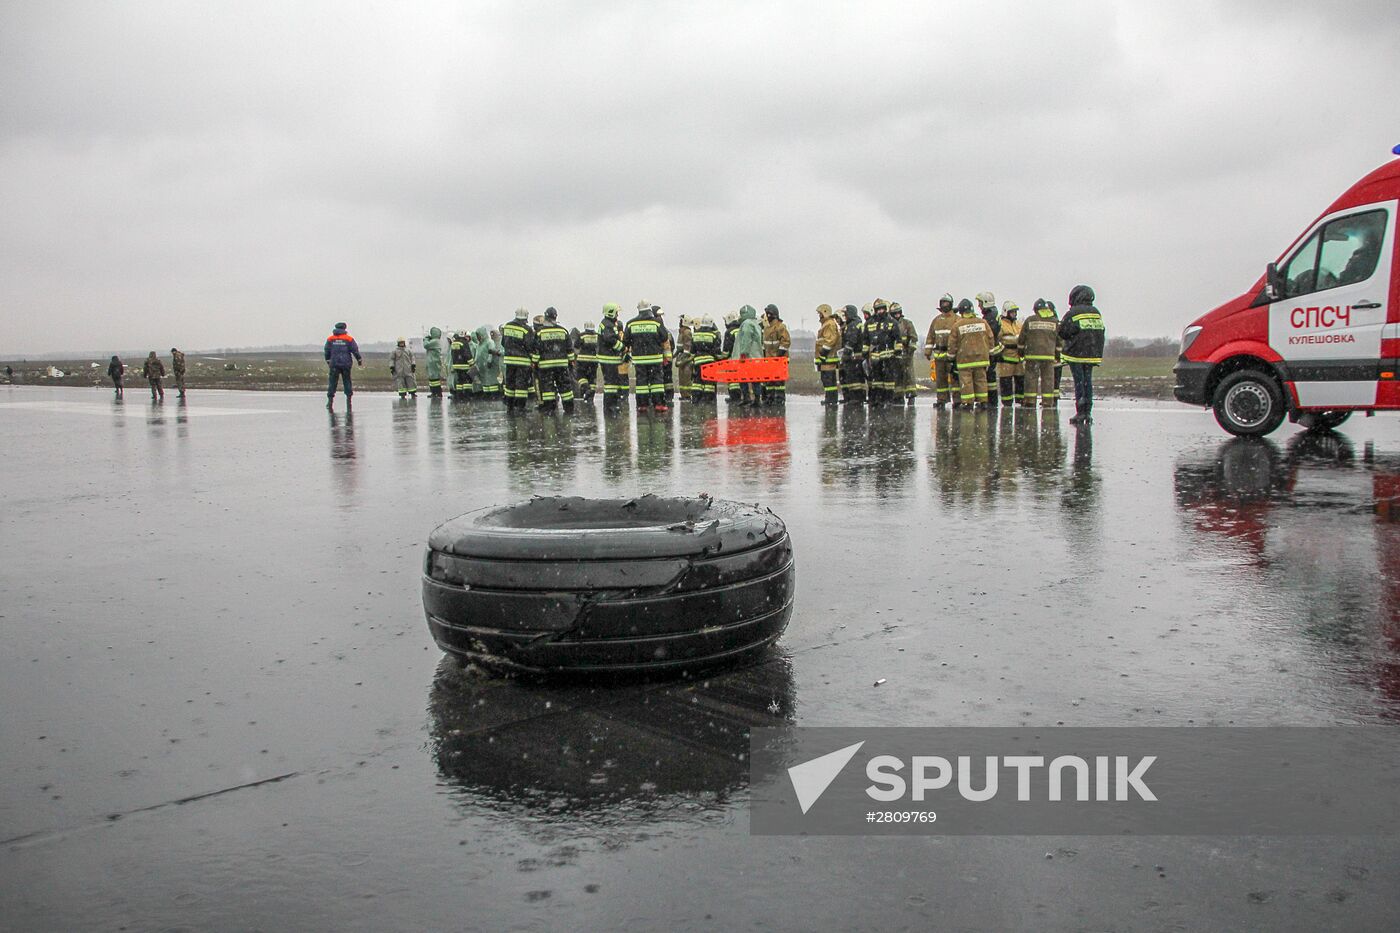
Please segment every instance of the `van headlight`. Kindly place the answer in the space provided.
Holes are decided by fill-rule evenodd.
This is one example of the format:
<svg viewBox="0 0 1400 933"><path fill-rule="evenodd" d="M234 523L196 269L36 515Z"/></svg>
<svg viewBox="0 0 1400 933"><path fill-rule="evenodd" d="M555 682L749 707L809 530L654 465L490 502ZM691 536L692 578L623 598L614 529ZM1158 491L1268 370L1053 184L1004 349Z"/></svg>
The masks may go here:
<svg viewBox="0 0 1400 933"><path fill-rule="evenodd" d="M1202 331L1204 327L1197 325L1187 326L1181 335L1180 352L1183 356Z"/></svg>

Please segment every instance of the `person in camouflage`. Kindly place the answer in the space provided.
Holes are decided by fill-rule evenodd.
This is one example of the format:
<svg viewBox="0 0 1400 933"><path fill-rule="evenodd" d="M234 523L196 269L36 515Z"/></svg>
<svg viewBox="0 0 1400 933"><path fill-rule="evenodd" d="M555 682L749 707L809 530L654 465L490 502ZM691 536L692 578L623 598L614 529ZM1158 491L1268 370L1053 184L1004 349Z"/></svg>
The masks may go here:
<svg viewBox="0 0 1400 933"><path fill-rule="evenodd" d="M150 352L143 365L143 376L148 379L150 386L153 403L158 399L163 402L164 394L162 382L165 373L164 366L154 351Z"/></svg>
<svg viewBox="0 0 1400 933"><path fill-rule="evenodd" d="M186 372L186 359L185 354L172 346L171 350L172 362L172 372L175 385L178 391L178 398L184 398L186 394L185 380Z"/></svg>

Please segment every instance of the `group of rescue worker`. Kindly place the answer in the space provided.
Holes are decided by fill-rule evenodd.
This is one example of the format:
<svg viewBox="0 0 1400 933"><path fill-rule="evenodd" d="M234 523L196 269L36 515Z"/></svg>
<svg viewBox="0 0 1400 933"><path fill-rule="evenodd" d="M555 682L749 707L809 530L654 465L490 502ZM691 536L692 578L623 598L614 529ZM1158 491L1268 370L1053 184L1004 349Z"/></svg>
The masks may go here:
<svg viewBox="0 0 1400 933"><path fill-rule="evenodd" d="M441 329L433 327L424 341L429 391L435 397L503 399L508 410L573 410L576 400L592 401L601 388L605 412L619 412L631 390L639 410L667 411L678 395L695 403L714 403L722 393L738 406L781 406L786 400L786 381L720 384L706 376L702 367L719 360L788 357L792 339L776 305L767 305L761 322L750 304L725 317L722 331L710 316L681 317L674 337L665 324L662 307L640 300L635 316L623 323L618 304L605 304L599 326L587 321L579 331L564 328L553 306L532 320L524 307L498 328L451 334L445 365ZM1092 288L1080 284L1070 292L1070 309L1062 320L1053 301L1037 299L1027 320L1019 320L1019 306L1009 299L999 307L990 291L955 303L951 294L944 294L923 343L938 408L1056 407L1063 365L1070 366L1076 393L1075 424L1092 421L1092 368L1102 362L1105 333ZM819 305L814 364L822 383L824 404L912 405L918 390L913 361L920 347L918 331L898 302L877 299L864 307ZM390 360L400 397L416 393L416 364L402 339Z"/></svg>
<svg viewBox="0 0 1400 933"><path fill-rule="evenodd" d="M702 373L703 366L720 360L788 356L792 338L775 305L768 305L761 325L751 305L726 317L723 333L710 316L681 317L674 336L666 324L662 307L640 300L634 317L623 322L619 304L605 304L599 325L587 320L581 329L568 330L559 323L557 309L550 307L532 320L527 309L518 309L512 319L495 329L480 327L473 333L459 332L450 336L446 367L443 361L441 328L433 327L424 341L429 391L436 398L445 391L455 398L503 399L508 410L521 411L533 404L541 410L573 412L575 401L591 401L601 392L605 412L621 411L629 394L635 395L638 410L667 411L678 395L694 403L715 402L722 387ZM785 381L728 386L730 399L740 405L782 404L787 394ZM416 382L412 389L400 386L400 396L416 392Z"/></svg>
<svg viewBox="0 0 1400 933"><path fill-rule="evenodd" d="M1037 298L1028 321L1020 321L1018 303L1008 300L998 309L994 295L985 291L955 304L952 294L943 295L922 347L934 384L936 407L965 409L1007 406L1056 408L1063 365L1068 364L1075 382L1076 412L1069 422L1076 424L1092 422L1092 368L1102 363L1105 332L1092 288L1081 285L1071 290L1069 314L1061 321L1053 301ZM814 362L820 374L826 404L864 402L876 407L891 404L913 404L918 389L913 369L919 334L898 303L878 299L861 309L846 304L840 317L828 304L819 306L820 327L816 341Z"/></svg>

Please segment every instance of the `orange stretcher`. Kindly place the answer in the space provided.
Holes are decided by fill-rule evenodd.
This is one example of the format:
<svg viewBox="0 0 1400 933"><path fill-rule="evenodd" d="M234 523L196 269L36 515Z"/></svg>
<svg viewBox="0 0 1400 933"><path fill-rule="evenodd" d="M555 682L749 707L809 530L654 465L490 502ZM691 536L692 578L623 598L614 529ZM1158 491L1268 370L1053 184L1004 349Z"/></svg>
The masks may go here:
<svg viewBox="0 0 1400 933"><path fill-rule="evenodd" d="M703 365L700 371L701 378L707 381L718 383L739 383L782 382L788 379L788 357L765 357L759 358L721 360Z"/></svg>

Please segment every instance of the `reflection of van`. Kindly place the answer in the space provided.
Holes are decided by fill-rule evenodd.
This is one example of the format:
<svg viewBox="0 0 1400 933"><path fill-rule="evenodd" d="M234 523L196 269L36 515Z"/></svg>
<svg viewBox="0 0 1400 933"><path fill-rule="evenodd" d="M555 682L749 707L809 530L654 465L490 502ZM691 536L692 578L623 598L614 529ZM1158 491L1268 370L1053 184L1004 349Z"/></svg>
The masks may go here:
<svg viewBox="0 0 1400 933"><path fill-rule="evenodd" d="M1263 435L1275 429L1286 415L1310 427L1334 427L1355 411L1400 410L1400 263L1397 259L1397 205L1400 201L1400 161L1394 161L1368 174L1339 197L1294 243L1248 292L1203 315L1184 330L1174 392L1178 401L1212 407L1221 426L1236 435Z"/></svg>

